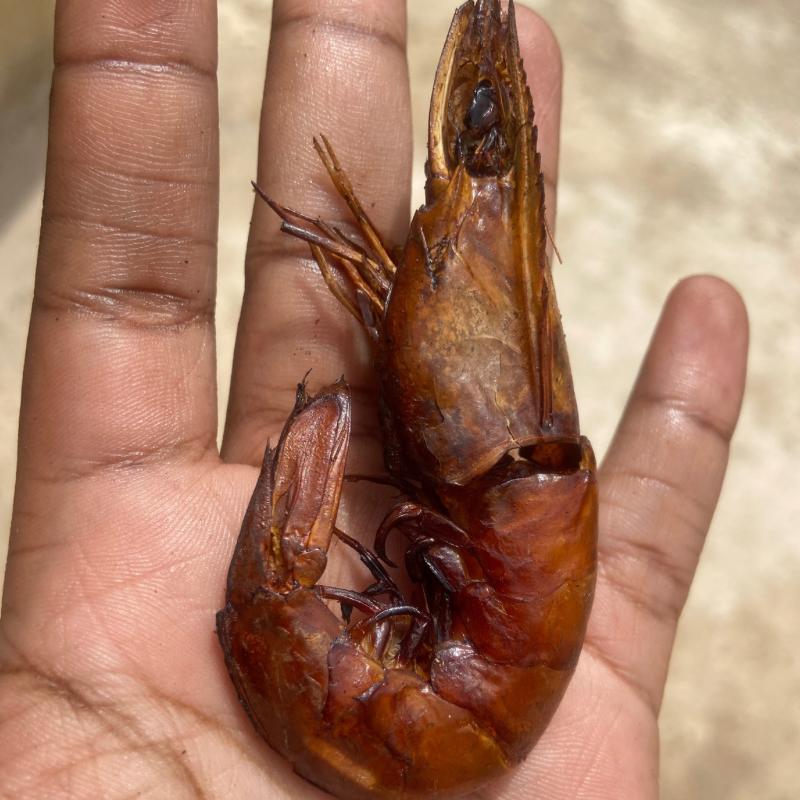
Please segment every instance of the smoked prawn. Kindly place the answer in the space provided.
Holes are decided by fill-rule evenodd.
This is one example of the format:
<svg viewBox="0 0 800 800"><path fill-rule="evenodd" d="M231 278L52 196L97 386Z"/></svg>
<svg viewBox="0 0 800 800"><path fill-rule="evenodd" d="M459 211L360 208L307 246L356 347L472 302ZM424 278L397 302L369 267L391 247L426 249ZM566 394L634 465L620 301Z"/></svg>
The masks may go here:
<svg viewBox="0 0 800 800"><path fill-rule="evenodd" d="M216 624L227 666L242 703L259 733L309 781L346 800L455 796L475 789L522 761L545 728L565 691L578 659L593 596L596 568L597 490L592 446L579 432L574 392L548 259L543 186L532 103L520 57L513 2L504 16L498 0L471 0L457 9L438 68L431 104L425 204L414 216L402 255L393 258L364 211L326 138L314 144L358 225L363 240L265 198L283 219L283 230L307 241L329 287L367 331L377 367L386 465L403 498L388 513L369 549L335 525L350 440L351 412L348 387L342 380L309 397L304 382L276 447L268 450L230 565L225 606ZM333 536L354 549L375 579L362 591L319 584ZM405 594L392 577L385 543L393 530L406 538L405 563L413 588Z"/></svg>

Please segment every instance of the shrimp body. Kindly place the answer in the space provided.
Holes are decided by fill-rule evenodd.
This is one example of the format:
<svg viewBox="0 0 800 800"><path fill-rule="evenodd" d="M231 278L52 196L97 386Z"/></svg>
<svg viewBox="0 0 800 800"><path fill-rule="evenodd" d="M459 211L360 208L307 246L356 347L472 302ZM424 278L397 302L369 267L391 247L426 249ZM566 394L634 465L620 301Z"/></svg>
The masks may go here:
<svg viewBox="0 0 800 800"><path fill-rule="evenodd" d="M402 257L395 263L363 210L326 139L314 144L357 221L364 241L356 244L335 228L272 203L288 232L308 241L330 288L359 320L370 338L380 378L380 409L387 467L404 495L384 519L371 550L335 527L352 424L349 391L342 380L309 398L303 384L276 450L269 449L230 566L226 607L218 615L218 632L236 691L259 733L309 781L344 799L450 797L476 789L521 761L545 729L575 670L591 605L596 571L597 492L593 451L580 432L569 366L546 250L543 185L531 101L521 64L512 4L504 17L497 0L468 1L456 13L437 73L431 108L426 204L414 217ZM356 550L375 580L362 592L319 584L334 535ZM393 533L406 539L405 564L414 589L404 594L392 578L385 544ZM328 607L331 599L341 604L341 616Z"/></svg>

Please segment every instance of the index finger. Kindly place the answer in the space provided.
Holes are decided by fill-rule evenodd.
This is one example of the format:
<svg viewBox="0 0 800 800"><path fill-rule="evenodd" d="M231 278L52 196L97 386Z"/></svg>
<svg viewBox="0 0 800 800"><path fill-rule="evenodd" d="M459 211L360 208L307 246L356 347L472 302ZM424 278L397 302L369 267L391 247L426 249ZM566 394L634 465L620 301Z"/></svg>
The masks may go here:
<svg viewBox="0 0 800 800"><path fill-rule="evenodd" d="M20 476L23 493L26 478L70 479L134 459L199 457L215 448L216 423L213 328L217 203L216 10L213 0L125 3L114 0L61 0L56 8L55 52L46 183L39 257L25 373L21 417Z"/></svg>

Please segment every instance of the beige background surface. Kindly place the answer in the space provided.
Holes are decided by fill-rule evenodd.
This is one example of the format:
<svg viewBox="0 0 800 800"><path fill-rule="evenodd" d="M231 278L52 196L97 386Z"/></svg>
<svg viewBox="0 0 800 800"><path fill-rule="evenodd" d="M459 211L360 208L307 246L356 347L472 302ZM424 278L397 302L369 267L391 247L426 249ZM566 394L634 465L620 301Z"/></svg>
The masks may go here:
<svg viewBox="0 0 800 800"><path fill-rule="evenodd" d="M722 275L739 287L751 311L753 336L748 391L724 494L681 627L662 718L663 796L670 799L787 800L800 797L800 626L800 537L794 528L800 516L800 295L798 213L800 206L800 113L798 109L800 13L796 0L631 0L603 1L541 0L531 3L550 20L562 43L566 72L558 242L567 265L557 271L559 296L569 338L584 427L601 453L605 450L664 297L678 277L702 270ZM4 553L12 497L20 378L33 274L43 175L52 0L0 0L0 154L0 268L2 275L0 418L0 554ZM224 408L242 278L241 265L252 197L248 182L254 171L258 104L265 60L269 3L264 0L227 0L220 4L222 136L222 208L220 228L220 408ZM454 1L409 0L410 46L418 151L421 157L428 92ZM418 202L422 179L421 162L415 175Z"/></svg>

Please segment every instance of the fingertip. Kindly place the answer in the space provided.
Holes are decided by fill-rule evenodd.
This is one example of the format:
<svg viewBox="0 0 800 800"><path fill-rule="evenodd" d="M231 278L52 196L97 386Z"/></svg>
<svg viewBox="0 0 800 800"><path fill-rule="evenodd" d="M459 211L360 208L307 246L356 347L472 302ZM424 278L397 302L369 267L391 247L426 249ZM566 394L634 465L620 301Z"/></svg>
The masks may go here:
<svg viewBox="0 0 800 800"><path fill-rule="evenodd" d="M741 294L729 283L723 279L709 274L700 274L681 279L673 288L667 300L666 306L670 311L674 307L676 313L686 314L701 321L703 328L709 335L728 341L729 345L746 347L749 333L749 323L747 309Z"/></svg>
<svg viewBox="0 0 800 800"><path fill-rule="evenodd" d="M528 74L528 78L533 84L534 80L543 84L560 87L563 73L563 62L561 48L554 30L540 14L525 6L516 4L515 8L520 46Z"/></svg>
<svg viewBox="0 0 800 800"><path fill-rule="evenodd" d="M683 350L701 357L712 367L727 366L732 378L737 377L743 382L749 338L749 322L746 306L740 294L731 284L719 277L705 274L686 277L674 286L666 302L661 323L668 327L676 342Z"/></svg>
<svg viewBox="0 0 800 800"><path fill-rule="evenodd" d="M700 418L706 419L727 438L732 434L740 409L745 379L749 329L746 307L738 291L726 281L712 275L699 275L683 279L671 291L654 334L637 387L637 393L652 396L670 396Z"/></svg>

